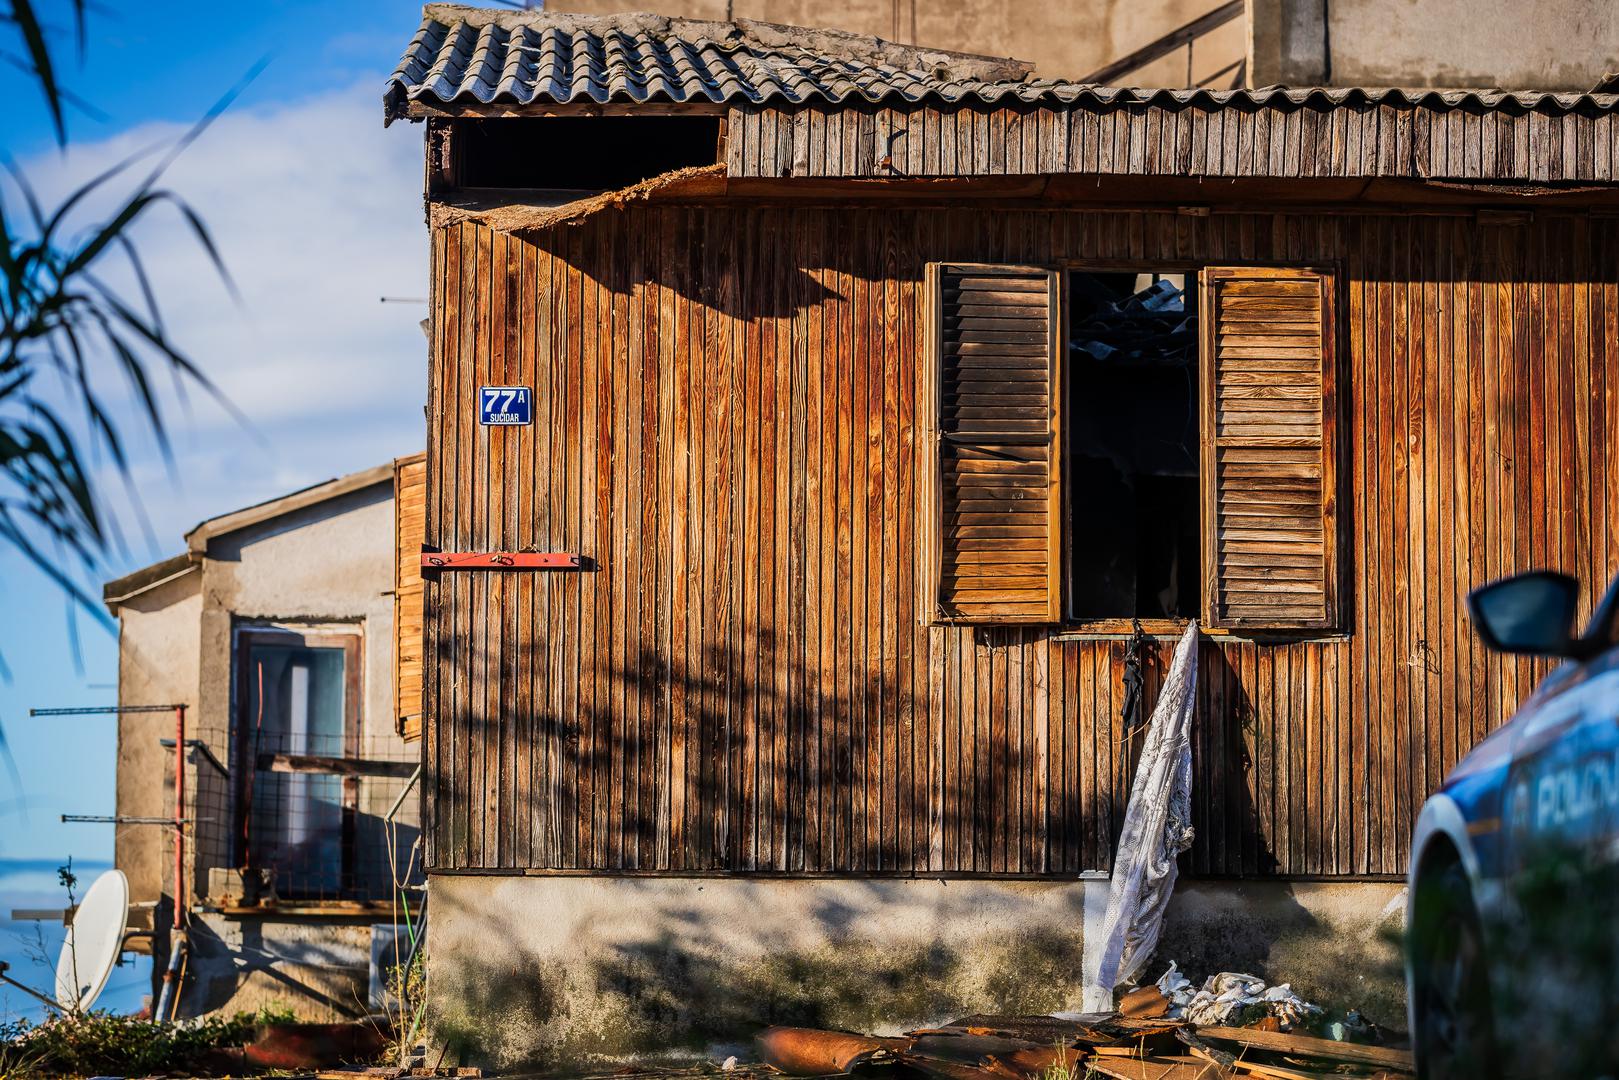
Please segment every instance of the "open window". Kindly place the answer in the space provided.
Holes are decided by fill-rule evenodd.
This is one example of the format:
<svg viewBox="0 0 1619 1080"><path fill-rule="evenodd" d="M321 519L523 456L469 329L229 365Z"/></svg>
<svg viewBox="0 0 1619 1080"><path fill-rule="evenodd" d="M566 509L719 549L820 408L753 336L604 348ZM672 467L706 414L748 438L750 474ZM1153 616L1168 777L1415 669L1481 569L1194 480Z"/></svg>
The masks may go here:
<svg viewBox="0 0 1619 1080"><path fill-rule="evenodd" d="M342 766L359 755L359 636L354 634L315 634L266 629L240 632L237 641L237 767L232 770L238 777L238 864L272 871L276 892L283 898L350 898L356 895L358 856L356 848L359 780Z"/></svg>
<svg viewBox="0 0 1619 1080"><path fill-rule="evenodd" d="M1332 629L1338 626L1334 338L1330 277L1314 269L1111 267L1056 271L1033 267L938 264L928 269L934 307L932 361L926 368L931 482L919 534L924 541L924 607L933 620L978 623L1067 623L1103 630L1199 617L1211 628L1288 631Z"/></svg>
<svg viewBox="0 0 1619 1080"><path fill-rule="evenodd" d="M1201 595L1201 548L1199 536L1198 310L1196 287L1187 288L1188 274L1141 268L1078 270L1069 273L1067 333L1067 405L1068 613L1075 621L1187 619L1198 615Z"/></svg>

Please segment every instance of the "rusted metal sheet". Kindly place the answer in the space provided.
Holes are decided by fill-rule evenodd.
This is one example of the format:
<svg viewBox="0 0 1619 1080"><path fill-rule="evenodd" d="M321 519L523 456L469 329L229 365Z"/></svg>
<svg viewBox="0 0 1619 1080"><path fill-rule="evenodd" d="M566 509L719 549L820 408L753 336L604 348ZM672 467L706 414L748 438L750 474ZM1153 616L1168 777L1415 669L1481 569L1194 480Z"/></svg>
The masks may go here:
<svg viewBox="0 0 1619 1080"><path fill-rule="evenodd" d="M637 205L520 241L465 222L435 231L426 542L451 551L577 551L595 568L571 574L443 574L426 586L428 863L438 869L661 873L1062 875L1106 869L1140 734L1122 723L1124 636L1068 635L1052 628L923 626L918 611L918 372L924 337L923 267L929 262L1334 266L1339 353L1341 629L1314 637L1213 634L1202 643L1194 749L1194 875L1400 876L1416 811L1457 758L1509 715L1541 669L1529 661L1484 654L1458 602L1471 584L1532 566L1553 566L1595 583L1619 570L1619 427L1611 413L1619 374L1619 221L1545 213L1508 228L1456 214L1278 212L1192 215L1147 211ZM481 432L470 407L479 384L534 385L539 414L528 428ZM1150 708L1171 644L1149 646L1144 695Z"/></svg>
<svg viewBox="0 0 1619 1080"><path fill-rule="evenodd" d="M813 1077L847 1073L859 1065L893 1060L896 1055L910 1048L914 1040L907 1037L885 1038L806 1028L772 1027L759 1034L755 1039L762 1061L789 1076Z"/></svg>
<svg viewBox="0 0 1619 1080"><path fill-rule="evenodd" d="M580 569L583 565L583 558L576 554L557 552L442 552L435 551L420 553L420 568L422 572L553 570Z"/></svg>

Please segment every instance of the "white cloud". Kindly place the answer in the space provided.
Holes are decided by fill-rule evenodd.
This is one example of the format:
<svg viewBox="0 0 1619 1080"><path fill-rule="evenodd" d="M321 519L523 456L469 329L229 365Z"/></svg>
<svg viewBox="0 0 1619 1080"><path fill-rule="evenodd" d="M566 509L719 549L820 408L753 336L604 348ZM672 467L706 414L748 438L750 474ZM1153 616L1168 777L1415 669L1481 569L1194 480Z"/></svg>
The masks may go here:
<svg viewBox="0 0 1619 1080"><path fill-rule="evenodd" d="M427 232L422 215L420 127L399 125L383 131L378 87L370 80L348 89L282 106L227 113L179 157L163 180L205 219L244 299L240 308L232 302L197 243L172 210L158 207L138 232L140 250L152 277L170 334L249 418L263 439L256 438L201 395L192 394L190 420L175 410L174 444L182 486L175 489L153 447L140 446L133 471L154 522L160 551L177 550L181 533L202 518L421 448L427 343L418 325L427 312L424 304L381 304L379 296L427 296ZM23 165L47 207L92 174L154 143L172 143L184 128L147 124L100 142L75 145L64 159L51 152ZM109 368L108 395L117 400L128 396ZM134 565L153 554L138 544Z"/></svg>

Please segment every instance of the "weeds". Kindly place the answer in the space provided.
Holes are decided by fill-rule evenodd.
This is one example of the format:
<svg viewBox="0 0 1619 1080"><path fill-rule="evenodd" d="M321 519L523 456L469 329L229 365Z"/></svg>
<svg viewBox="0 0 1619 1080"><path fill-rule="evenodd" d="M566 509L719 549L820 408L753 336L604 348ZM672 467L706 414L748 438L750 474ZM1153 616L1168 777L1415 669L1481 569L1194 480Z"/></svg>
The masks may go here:
<svg viewBox="0 0 1619 1080"><path fill-rule="evenodd" d="M407 965L402 964L390 968L388 993L393 1000L389 1003L397 1010L393 1026L394 1037L387 1050L385 1060L396 1063L403 1062L414 1049L425 1018L426 1003L424 955L418 950Z"/></svg>
<svg viewBox="0 0 1619 1080"><path fill-rule="evenodd" d="M53 1076L142 1075L185 1072L206 1067L212 1051L241 1046L253 1040L260 1017L243 1013L230 1019L210 1018L183 1024L161 1023L97 1011L82 1015L57 1017L37 1024L24 1020L0 1024L0 1080Z"/></svg>
<svg viewBox="0 0 1619 1080"><path fill-rule="evenodd" d="M1058 1052L1057 1059L1043 1074L1039 1080L1080 1080L1093 1074L1088 1067L1083 1075L1077 1072L1076 1067L1077 1063L1071 1064L1062 1052L1066 1048L1059 1042L1057 1046Z"/></svg>

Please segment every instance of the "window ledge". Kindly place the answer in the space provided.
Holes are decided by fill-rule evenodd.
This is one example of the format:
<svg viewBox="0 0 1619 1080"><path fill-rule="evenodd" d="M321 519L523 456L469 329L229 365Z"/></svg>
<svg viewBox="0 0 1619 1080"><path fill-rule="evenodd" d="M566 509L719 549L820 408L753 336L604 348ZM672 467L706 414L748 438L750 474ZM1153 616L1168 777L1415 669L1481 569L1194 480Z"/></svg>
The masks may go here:
<svg viewBox="0 0 1619 1080"><path fill-rule="evenodd" d="M391 901L308 901L292 900L258 905L245 905L204 901L194 906L193 911L213 913L230 918L265 918L310 917L339 919L368 918L390 914L396 909Z"/></svg>
<svg viewBox="0 0 1619 1080"><path fill-rule="evenodd" d="M1277 645L1323 643L1343 643L1351 640L1352 634L1342 631L1321 632L1317 631L1236 631L1219 628L1212 629L1199 627L1201 639L1212 641L1250 642L1261 645ZM1091 623L1068 624L1054 630L1047 639L1054 641L1126 641L1134 636L1134 628L1128 623L1115 620L1099 620ZM1142 620L1142 632L1150 639L1158 641L1177 641L1184 633L1189 621L1159 620Z"/></svg>

